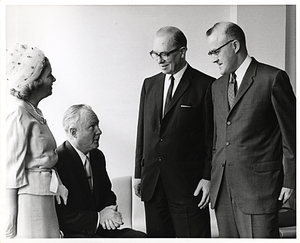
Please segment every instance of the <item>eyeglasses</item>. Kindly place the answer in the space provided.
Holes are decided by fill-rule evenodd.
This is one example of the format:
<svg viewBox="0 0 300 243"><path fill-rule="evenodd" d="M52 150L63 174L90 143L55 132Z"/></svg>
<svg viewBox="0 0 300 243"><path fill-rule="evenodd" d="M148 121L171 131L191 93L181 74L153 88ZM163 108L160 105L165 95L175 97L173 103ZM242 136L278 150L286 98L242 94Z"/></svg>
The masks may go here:
<svg viewBox="0 0 300 243"><path fill-rule="evenodd" d="M208 55L218 55L221 49L230 43L236 40L233 40L235 39L231 40L219 47L220 48L214 49L208 52Z"/></svg>
<svg viewBox="0 0 300 243"><path fill-rule="evenodd" d="M177 48L172 50L168 52L163 52L157 53L154 51L153 50L151 51L150 52L151 57L156 60L159 58L163 58L161 59L166 60L169 58L170 54L171 54L181 49L182 48L184 47L179 47Z"/></svg>

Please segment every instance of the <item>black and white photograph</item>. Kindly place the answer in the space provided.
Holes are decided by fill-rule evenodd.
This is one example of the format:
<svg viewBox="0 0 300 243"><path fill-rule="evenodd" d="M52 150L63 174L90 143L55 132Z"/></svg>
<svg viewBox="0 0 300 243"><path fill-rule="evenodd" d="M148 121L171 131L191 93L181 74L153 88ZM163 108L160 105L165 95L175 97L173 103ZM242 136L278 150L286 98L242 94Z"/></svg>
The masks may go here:
<svg viewBox="0 0 300 243"><path fill-rule="evenodd" d="M200 2L139 2L65 1L1 0L0 16L1 32L0 93L1 138L0 155L0 219L1 231L0 242L52 242L82 240L86 242L151 242L158 239L163 242L186 242L239 239L290 240L297 239L296 184L296 117L297 23L297 2Z"/></svg>

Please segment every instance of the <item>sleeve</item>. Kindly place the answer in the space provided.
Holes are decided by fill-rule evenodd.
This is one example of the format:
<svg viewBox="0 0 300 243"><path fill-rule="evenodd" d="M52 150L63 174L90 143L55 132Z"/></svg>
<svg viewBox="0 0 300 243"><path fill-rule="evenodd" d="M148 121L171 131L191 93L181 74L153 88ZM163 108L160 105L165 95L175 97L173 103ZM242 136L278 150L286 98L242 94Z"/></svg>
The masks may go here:
<svg viewBox="0 0 300 243"><path fill-rule="evenodd" d="M283 71L279 71L276 76L273 84L272 91L272 102L277 118L282 138L283 153L284 175L284 179L283 186L289 188L295 188L296 184L296 119L296 100L288 75Z"/></svg>
<svg viewBox="0 0 300 243"><path fill-rule="evenodd" d="M7 144L6 153L6 188L19 188L24 186L28 184L25 174L25 158L28 146L28 135L29 123L24 117L21 110L17 108L17 110L7 115L6 120L6 146Z"/></svg>
<svg viewBox="0 0 300 243"><path fill-rule="evenodd" d="M112 184L108 175L106 168L106 162L104 154L101 152L103 159L102 159L104 164L103 165L103 172L102 177L103 179L102 184L105 185L104 190L103 197L101 194L101 197L105 198L104 203L104 205L102 209L105 207L113 205L116 205L116 196L114 192L112 190Z"/></svg>
<svg viewBox="0 0 300 243"><path fill-rule="evenodd" d="M215 97L214 91L213 86L214 88L214 84L212 84L211 88L212 104L212 111L213 123L213 127L212 144L212 159L213 157L214 152L215 154L216 148L216 142L217 138L216 129L217 131L216 122L216 116L214 111L215 101L213 97Z"/></svg>
<svg viewBox="0 0 300 243"><path fill-rule="evenodd" d="M205 116L205 148L206 152L205 165L203 175L203 179L210 180L211 176L211 165L212 155L213 135L214 130L213 115L212 94L211 88L212 82L211 82L206 92L205 101L204 118Z"/></svg>
<svg viewBox="0 0 300 243"><path fill-rule="evenodd" d="M99 198L95 194L93 200L85 194L80 184L81 182L78 178L73 159L66 151L62 152L60 147L58 150L59 159L56 165L57 170L63 183L69 190L67 205L61 204L56 204L56 208L59 221L61 228L66 233L68 229L70 231L85 234L94 234L100 225L99 222L99 213L104 207L116 204L116 197L111 188L112 186L105 167L105 158L102 152L98 150L92 151L91 158L97 158L91 160L93 171L93 177L97 177L95 183L99 183L98 192ZM99 174L94 171L98 170ZM94 164L97 167L93 167Z"/></svg>
<svg viewBox="0 0 300 243"><path fill-rule="evenodd" d="M72 230L72 231L81 233L86 234L94 234L97 228L98 220L98 212L94 211L81 210L70 207L68 205L63 205L63 203L59 204L56 203L56 208L59 221L61 229L64 230Z"/></svg>
<svg viewBox="0 0 300 243"><path fill-rule="evenodd" d="M144 111L145 93L145 81L144 83L141 92L140 99L139 112L138 119L137 134L136 147L135 166L135 178L141 178L141 169L143 157L143 151L144 131Z"/></svg>
<svg viewBox="0 0 300 243"><path fill-rule="evenodd" d="M56 167L62 183L66 186L69 191L68 199L66 206L62 201L61 205L56 203L56 210L61 230L66 234L68 230L84 234L94 234L96 230L97 226L98 218L98 214L96 210L88 210L90 202L90 199L85 197L78 183L78 179L74 173L71 164L74 164L74 161L66 154L58 151L59 158ZM85 205L83 210L82 205Z"/></svg>

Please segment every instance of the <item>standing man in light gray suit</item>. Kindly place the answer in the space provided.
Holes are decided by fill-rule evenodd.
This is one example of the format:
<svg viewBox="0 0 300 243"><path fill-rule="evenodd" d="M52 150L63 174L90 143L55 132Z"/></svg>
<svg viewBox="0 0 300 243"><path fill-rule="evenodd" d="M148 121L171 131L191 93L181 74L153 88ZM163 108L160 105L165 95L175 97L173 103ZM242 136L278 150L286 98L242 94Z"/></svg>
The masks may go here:
<svg viewBox="0 0 300 243"><path fill-rule="evenodd" d="M258 238L279 237L278 212L281 206L289 199L295 188L295 179L296 101L287 73L272 66L260 63L248 55L244 33L242 29L234 23L222 22L216 24L206 32L210 55L219 67L222 76L212 84L212 95L214 114L214 136L210 195L212 207L215 209L220 237L224 238L233 237L247 237Z"/></svg>

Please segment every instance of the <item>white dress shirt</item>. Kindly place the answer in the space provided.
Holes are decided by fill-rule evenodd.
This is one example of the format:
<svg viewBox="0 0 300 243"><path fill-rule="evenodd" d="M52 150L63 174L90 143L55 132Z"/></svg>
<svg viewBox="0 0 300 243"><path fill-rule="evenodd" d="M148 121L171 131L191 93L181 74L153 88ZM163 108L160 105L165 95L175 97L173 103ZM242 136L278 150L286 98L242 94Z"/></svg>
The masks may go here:
<svg viewBox="0 0 300 243"><path fill-rule="evenodd" d="M187 62L186 64L181 70L174 74L173 73L174 81L174 86L172 92L172 98L174 94L181 79L187 67ZM165 77L164 86L163 101L163 105L162 114L164 114L165 103L168 90L171 81L170 80L171 74L166 74Z"/></svg>
<svg viewBox="0 0 300 243"><path fill-rule="evenodd" d="M249 67L252 60L250 56L248 54L247 56L243 62L237 70L235 71L237 84L237 88L238 90L242 82L244 76L248 68Z"/></svg>

